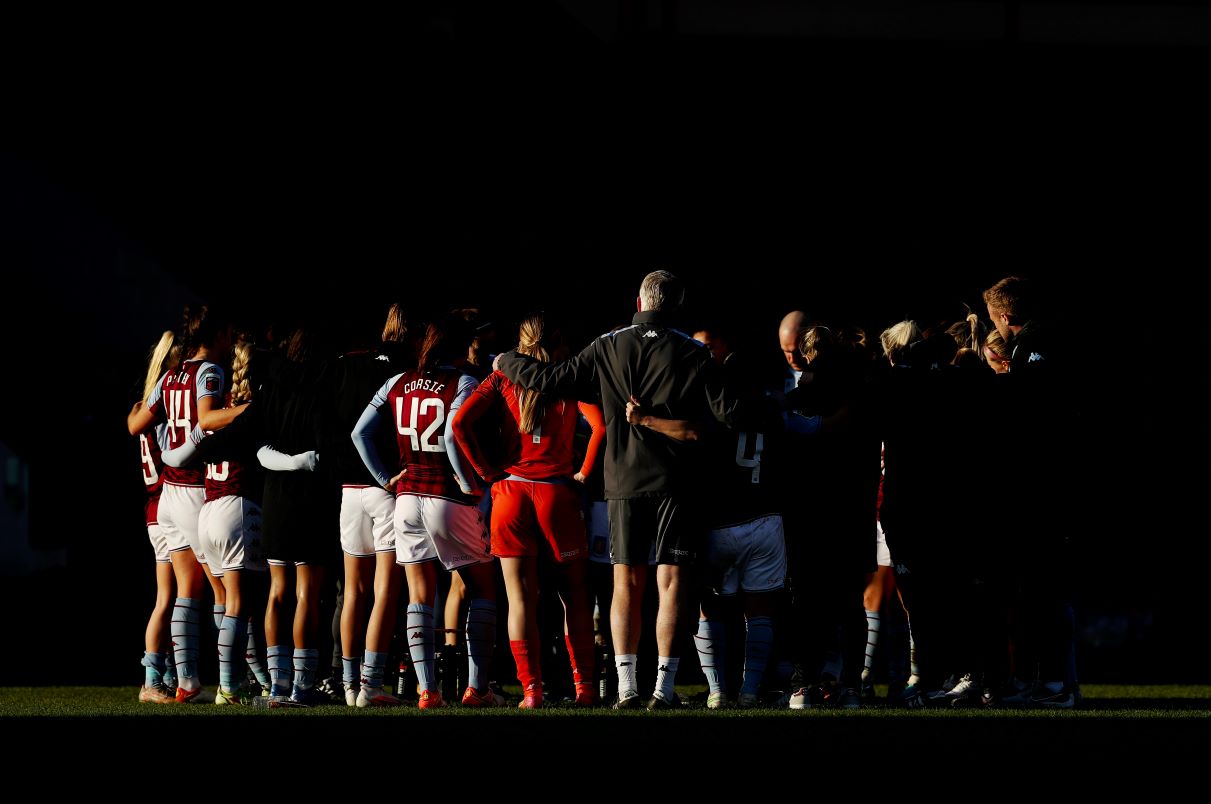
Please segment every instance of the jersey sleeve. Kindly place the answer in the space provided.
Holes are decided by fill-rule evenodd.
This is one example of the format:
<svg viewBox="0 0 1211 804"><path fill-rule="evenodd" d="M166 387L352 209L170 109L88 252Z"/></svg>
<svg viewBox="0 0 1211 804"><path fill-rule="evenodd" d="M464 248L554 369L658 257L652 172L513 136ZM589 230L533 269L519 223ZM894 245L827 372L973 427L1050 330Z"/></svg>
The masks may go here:
<svg viewBox="0 0 1211 804"><path fill-rule="evenodd" d="M465 455L479 476L487 480L497 474L497 470L491 466L486 453L481 447L475 436L475 424L486 415L500 399L499 379L504 376L495 371L481 383L461 406L456 416L452 417L454 435L458 446Z"/></svg>
<svg viewBox="0 0 1211 804"><path fill-rule="evenodd" d="M454 421L462 407L475 391L478 384L472 376L464 374L460 376L456 395L452 401L449 413L447 417L444 438L446 453L456 478L464 493L470 494L474 492L477 487L471 474L466 467L454 433Z"/></svg>
<svg viewBox="0 0 1211 804"><path fill-rule="evenodd" d="M161 458L164 464L176 468L180 468L192 463L197 454L198 446L208 435L199 425L195 425L188 437L182 445L174 449L162 449Z"/></svg>
<svg viewBox="0 0 1211 804"><path fill-rule="evenodd" d="M587 445L585 456L579 473L586 478L590 476L605 437L606 432L603 409L595 404L580 402L578 406L579 411L585 418L591 429L591 435Z"/></svg>
<svg viewBox="0 0 1211 804"><path fill-rule="evenodd" d="M263 468L273 471L315 471L318 464L318 455L314 450L294 455L289 455L276 450L266 445L259 448L257 452L258 461Z"/></svg>
<svg viewBox="0 0 1211 804"><path fill-rule="evenodd" d="M382 462L374 441L374 435L380 425L380 414L386 405L391 389L403 373L391 377L379 389L364 410L351 434L352 440L364 464L380 485L386 487L391 478Z"/></svg>
<svg viewBox="0 0 1211 804"><path fill-rule="evenodd" d="M225 377L222 368L213 363L205 362L199 369L197 373L197 386L196 395L198 400L208 397L218 397L222 399L225 388Z"/></svg>
<svg viewBox="0 0 1211 804"><path fill-rule="evenodd" d="M154 415L156 422L164 422L167 418L167 414L164 403L163 392L163 384L167 374L166 372L156 384L145 403L145 408Z"/></svg>
<svg viewBox="0 0 1211 804"><path fill-rule="evenodd" d="M597 343L593 341L578 355L559 363L546 363L514 351L500 355L499 370L511 381L523 388L532 389L555 396L570 396L581 398L591 391L597 381L596 358Z"/></svg>

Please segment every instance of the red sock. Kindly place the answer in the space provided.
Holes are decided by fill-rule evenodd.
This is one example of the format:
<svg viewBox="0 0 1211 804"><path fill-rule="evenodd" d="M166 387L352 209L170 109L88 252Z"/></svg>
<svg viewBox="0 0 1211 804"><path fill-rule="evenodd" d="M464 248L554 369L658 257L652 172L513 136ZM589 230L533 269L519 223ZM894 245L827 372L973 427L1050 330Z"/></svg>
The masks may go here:
<svg viewBox="0 0 1211 804"><path fill-rule="evenodd" d="M590 629L582 632L565 634L565 640L568 650L573 672L573 676L575 684L592 683L594 676L595 651L594 634Z"/></svg>
<svg viewBox="0 0 1211 804"><path fill-rule="evenodd" d="M524 640L511 640L509 644L512 652L517 670L517 676L523 690L540 680L531 669L530 660L529 643Z"/></svg>

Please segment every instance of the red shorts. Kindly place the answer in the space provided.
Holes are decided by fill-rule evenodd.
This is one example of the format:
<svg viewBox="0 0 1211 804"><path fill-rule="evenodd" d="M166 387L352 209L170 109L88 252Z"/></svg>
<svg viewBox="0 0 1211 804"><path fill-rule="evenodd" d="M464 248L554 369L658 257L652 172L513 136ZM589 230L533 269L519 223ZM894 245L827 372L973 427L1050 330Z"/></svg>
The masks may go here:
<svg viewBox="0 0 1211 804"><path fill-rule="evenodd" d="M570 562L587 556L587 539L580 497L576 490L564 483L544 483L519 480L501 480L492 485L491 550L494 556L512 558L537 556L543 539L549 546L556 562Z"/></svg>

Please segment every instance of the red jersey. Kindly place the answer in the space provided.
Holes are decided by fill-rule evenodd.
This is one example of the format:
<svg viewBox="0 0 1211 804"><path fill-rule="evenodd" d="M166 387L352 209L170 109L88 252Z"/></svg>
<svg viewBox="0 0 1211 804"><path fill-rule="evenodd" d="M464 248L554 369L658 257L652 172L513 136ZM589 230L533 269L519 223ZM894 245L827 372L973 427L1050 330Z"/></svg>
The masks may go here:
<svg viewBox="0 0 1211 804"><path fill-rule="evenodd" d="M139 434L143 479L149 496L145 508L146 520L147 524L157 524L158 502L162 486L162 474L164 467L161 457L161 451L158 440L158 426L155 431Z"/></svg>
<svg viewBox="0 0 1211 804"><path fill-rule="evenodd" d="M247 466L244 461L229 460L219 463L207 463L205 478L205 498L207 502L230 496L238 496L256 500L261 498L260 488L264 482L256 468Z"/></svg>
<svg viewBox="0 0 1211 804"><path fill-rule="evenodd" d="M467 504L475 504L478 497L462 493L451 463L452 459L461 461L449 434L449 420L474 390L476 383L474 378L451 367L443 367L427 372L410 370L389 379L376 394L371 405L388 414L395 428L399 452L399 469L407 470L395 488L397 495L407 494L445 498Z"/></svg>
<svg viewBox="0 0 1211 804"><path fill-rule="evenodd" d="M460 447L482 477L493 478L504 472L533 480L570 477L578 471L587 476L591 473L605 433L603 415L600 407L567 399L545 398L543 418L532 433L519 433L518 424L521 418L518 388L500 372L493 372L477 388L460 410L454 421L454 432ZM492 411L502 407L507 411L500 429L500 437L504 443L504 467L495 466L475 437L475 423ZM582 466L573 466L573 446L579 411L584 414L593 431Z"/></svg>
<svg viewBox="0 0 1211 804"><path fill-rule="evenodd" d="M147 406L157 419L166 423L168 430L168 447L173 450L185 444L198 421L197 400L209 396L223 399L225 379L222 369L215 364L199 360L187 360L177 370L166 373L147 401ZM199 464L188 468L164 467L163 481L172 485L200 487L204 485L204 468Z"/></svg>

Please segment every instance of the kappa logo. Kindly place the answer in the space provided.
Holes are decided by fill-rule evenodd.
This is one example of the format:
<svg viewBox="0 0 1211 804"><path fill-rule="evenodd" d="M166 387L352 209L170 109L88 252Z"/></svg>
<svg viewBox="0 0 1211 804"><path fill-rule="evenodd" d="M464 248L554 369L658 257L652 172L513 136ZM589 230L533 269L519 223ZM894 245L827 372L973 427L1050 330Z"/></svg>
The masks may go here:
<svg viewBox="0 0 1211 804"><path fill-rule="evenodd" d="M423 632L419 630L414 632L409 638L414 640L423 639Z"/></svg>
<svg viewBox="0 0 1211 804"><path fill-rule="evenodd" d="M1042 355L1036 352L1032 352L1029 356L1027 363L1042 361L1044 359Z"/></svg>
<svg viewBox="0 0 1211 804"><path fill-rule="evenodd" d="M390 362L390 358L384 354L380 354L374 359L378 361Z"/></svg>
<svg viewBox="0 0 1211 804"><path fill-rule="evenodd" d="M658 336L658 334L655 330L651 330L647 332L641 337L646 338L654 338Z"/></svg>

